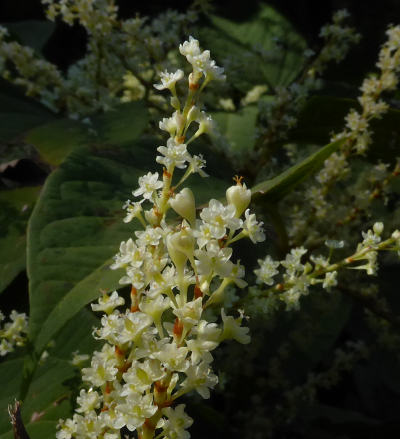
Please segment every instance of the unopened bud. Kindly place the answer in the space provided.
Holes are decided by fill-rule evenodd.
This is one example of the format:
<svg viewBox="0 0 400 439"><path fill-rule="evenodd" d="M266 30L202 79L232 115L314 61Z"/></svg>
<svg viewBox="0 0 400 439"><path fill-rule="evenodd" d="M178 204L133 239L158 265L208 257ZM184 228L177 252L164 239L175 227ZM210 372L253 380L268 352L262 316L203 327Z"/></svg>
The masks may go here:
<svg viewBox="0 0 400 439"><path fill-rule="evenodd" d="M381 222L376 222L373 226L373 230L376 235L380 236L383 231L384 227L384 224Z"/></svg>
<svg viewBox="0 0 400 439"><path fill-rule="evenodd" d="M397 240L400 239L400 232L399 230L395 230L392 234L392 236L391 234L392 238Z"/></svg>
<svg viewBox="0 0 400 439"><path fill-rule="evenodd" d="M200 114L200 112L199 108L194 105L193 105L189 111L187 117L187 125L199 118Z"/></svg>
<svg viewBox="0 0 400 439"><path fill-rule="evenodd" d="M183 227L180 231L175 234L176 236L174 243L176 249L183 253L187 258L192 259L193 257L195 240L193 236L192 230L188 226L188 224L184 221L186 223L186 227Z"/></svg>
<svg viewBox="0 0 400 439"><path fill-rule="evenodd" d="M184 253L180 251L177 244L180 239L179 232L172 234L167 236L166 241L168 252L170 257L176 268L179 275L183 277L184 269L185 265L188 258Z"/></svg>
<svg viewBox="0 0 400 439"><path fill-rule="evenodd" d="M245 184L237 184L237 185L229 187L226 192L226 196L227 202L235 207L236 211L236 217L240 217L243 212L245 211L249 204L251 199L251 191L247 188Z"/></svg>
<svg viewBox="0 0 400 439"><path fill-rule="evenodd" d="M175 211L177 213L189 222L193 227L194 225L196 216L195 207L195 201L193 193L189 188L185 188L174 197L170 199L169 202L170 205Z"/></svg>

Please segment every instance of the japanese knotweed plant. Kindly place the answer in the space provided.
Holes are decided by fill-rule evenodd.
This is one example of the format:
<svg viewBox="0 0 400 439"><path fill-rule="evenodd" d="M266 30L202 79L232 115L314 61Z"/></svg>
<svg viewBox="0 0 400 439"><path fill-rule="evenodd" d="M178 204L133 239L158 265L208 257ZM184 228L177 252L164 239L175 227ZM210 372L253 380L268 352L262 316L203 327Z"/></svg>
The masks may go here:
<svg viewBox="0 0 400 439"><path fill-rule="evenodd" d="M212 120L198 105L200 94L211 80L224 80L223 70L211 59L209 50L201 51L197 40L191 37L178 48L193 68L188 78L188 89L185 103L176 92L176 82L183 79L184 71L161 72L161 83L154 86L159 90L168 89L171 93L171 104L175 111L171 118L164 118L158 125L170 135L165 146L159 146L156 161L163 166L162 174L149 172L139 178L139 187L132 193L139 201L127 201L125 222L139 221L143 229L135 232L135 237L123 242L111 268L125 268L125 274L119 282L131 288L129 304L115 291L111 294L104 294L92 307L94 311L104 312L100 328L93 330L94 337L105 341L102 350L94 352L90 367L81 370L86 387L81 390L77 400L78 408L72 418L60 421L57 439L96 438L113 439L120 438L120 429L125 428L132 432L136 430L139 438L187 438L190 434L185 430L194 422L184 411L185 405L177 403L180 397L194 390L207 399L218 380L212 369L212 352L223 340L234 339L242 343L249 343L248 327L242 326L243 310L236 319L221 309L220 323L206 321L204 309L222 301L226 286L233 283L242 288L248 284L243 280L244 268L239 262L232 262L232 243L248 237L255 243L265 239L261 226L249 209L251 193L240 180L226 191L226 205L214 198L200 210L197 219L195 195L188 187L181 188L188 177L196 172L203 176L204 158L189 154L187 146L198 137L212 129ZM178 181L175 175L176 168L187 169Z"/></svg>

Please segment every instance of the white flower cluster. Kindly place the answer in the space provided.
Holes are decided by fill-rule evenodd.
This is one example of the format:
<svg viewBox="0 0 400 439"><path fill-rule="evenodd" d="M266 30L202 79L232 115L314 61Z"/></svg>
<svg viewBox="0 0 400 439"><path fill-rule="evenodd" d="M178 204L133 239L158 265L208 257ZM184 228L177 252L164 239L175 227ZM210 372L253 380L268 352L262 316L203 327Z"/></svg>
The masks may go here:
<svg viewBox="0 0 400 439"><path fill-rule="evenodd" d="M8 41L9 37L9 31L4 27L0 25L0 75L5 79L23 87L26 91L27 96L38 96L44 104L51 108L55 108L62 84L62 78L61 73L56 66L45 60L38 58L33 49L23 46L17 42L13 41ZM17 77L13 77L13 71L17 71Z"/></svg>
<svg viewBox="0 0 400 439"><path fill-rule="evenodd" d="M320 268L328 265L328 261L321 256L316 258L311 257L311 260L314 264L314 268L308 261L305 265L301 261L302 257L308 252L304 247L293 248L286 256L285 260L279 261L274 261L269 255L264 259L257 260L261 268L254 270L257 277L257 284L265 284L271 286L276 284L275 289L280 292L279 299L285 303L288 310L299 308L299 301L301 296L308 294L310 285L318 283L322 283L323 289L328 289L336 284L336 271L326 273L325 277L315 278L311 275L312 271L317 272ZM282 274L282 283L276 283L273 277L280 273L278 269L279 265L285 268Z"/></svg>
<svg viewBox="0 0 400 439"><path fill-rule="evenodd" d="M183 72L162 73L158 89L168 88L172 92L173 116L160 122L160 127L171 135L165 145L158 148L157 162L164 166L161 180L159 173L148 173L139 178L139 187L132 194L140 200L126 203L127 215L125 223L137 218L144 228L135 232L135 237L123 242L111 268L124 268L125 274L119 282L131 287L130 304L124 311L119 309L126 301L115 291L111 294L104 294L92 308L105 313L101 320L101 327L93 331L94 337L105 341L102 351L93 353L90 367L82 369L83 379L88 385L89 390L82 389L77 401L79 406L72 419L60 421L57 439L102 437L106 439L120 438L119 430L124 427L131 431L137 430L140 438L189 438L187 430L193 421L184 411L184 404L173 407L179 397L195 389L203 398L209 398L211 390L219 380L210 367L213 360L212 352L223 340L234 339L241 343L250 343L249 329L241 325L244 316L242 310L237 318L226 314L222 307L220 324L207 322L204 309L223 300L226 287L232 283L242 288L248 284L243 280L244 267L232 261L231 243L248 236L254 243L264 240L262 225L248 209L251 193L238 177L237 184L226 191L227 205L213 198L200 212L197 219L194 193L187 187L176 193L176 189L194 172L200 172L205 163L201 157L191 156L186 145L211 127L211 119L195 105L205 83L217 76L221 78L222 71L209 56L209 51L200 52L198 40L191 38L179 48L193 66L193 71L190 75L186 103L182 105L176 93L175 82L183 78ZM191 123L197 123L198 129L186 143L186 134ZM181 179L172 185L175 168L186 169ZM178 216L178 220L168 222L166 216L171 208Z"/></svg>
<svg viewBox="0 0 400 439"><path fill-rule="evenodd" d="M346 129L342 132L334 136L332 140L335 140L344 138L349 140L352 149L358 154L364 154L371 142L371 137L372 133L369 129L369 121L374 118L379 118L388 110L388 106L380 97L383 92L393 90L397 87L398 79L397 75L400 71L400 26L390 27L386 32L388 39L382 47L380 51L377 66L380 70L379 75L373 75L365 79L360 89L362 93L358 100L362 108L360 112L353 108L346 117Z"/></svg>
<svg viewBox="0 0 400 439"><path fill-rule="evenodd" d="M377 257L380 250L397 251L400 257L400 232L397 230L392 233L391 237L382 242L381 235L384 228L383 223L377 222L366 232L362 232L363 241L358 244L354 254L336 263L330 262L333 250L343 248L344 241L327 240L325 244L330 250L329 257L311 255L308 261L304 263L300 260L308 251L302 247L293 248L283 261L274 261L270 256L258 260L260 267L254 271L257 277L257 284L271 286L263 295L270 299L270 306L274 307L277 298L286 304L286 309L299 309L301 296L308 295L310 286L320 284L327 292L338 284L337 280L338 270L344 267L359 270L364 270L369 275L376 275L378 268ZM278 282L273 278L280 273L279 265L286 269L281 273L282 281ZM367 261L362 265L353 265L359 261ZM255 297L260 293L254 292Z"/></svg>
<svg viewBox="0 0 400 439"><path fill-rule="evenodd" d="M317 62L313 63L313 68L311 74L320 73L326 68L326 64L332 60L336 61L337 63L343 60L349 51L352 45L357 43L360 41L361 35L356 33L354 29L345 25L346 21L350 16L350 15L346 9L335 11L332 18L332 23L326 25L321 28L320 36L325 39L326 43L318 56Z"/></svg>
<svg viewBox="0 0 400 439"><path fill-rule="evenodd" d="M372 141L372 132L369 127L372 119L381 117L388 110L388 106L380 97L383 92L395 89L398 83L398 74L400 70L400 44L399 40L400 26L387 29L388 39L381 49L377 66L380 70L379 75L374 75L365 79L360 89L362 93L358 100L361 106L361 111L352 109L345 118L346 128L341 132L332 136L331 141L343 140L343 144L338 152L334 153L324 162L324 166L316 176L316 183L308 187L305 194L309 208L305 211L304 207L294 205L291 227L288 228L292 243L306 242L311 245L315 245L319 238L314 236L310 237L308 225L312 223L319 233L325 233L335 224L342 224L353 220L356 216L365 211L374 199L385 194L385 188L393 177L398 175L398 167L397 163L393 172L384 172L382 165L373 171L374 177L379 169L384 176L381 184L377 181L373 188L359 188L357 180L352 184L348 183L345 190L340 189L340 209L335 205L329 202L329 194L338 182L342 181L349 175L351 170L349 158L357 154L364 154ZM348 205L352 207L348 214L342 207ZM365 173L371 173L370 166ZM364 181L370 180L367 176Z"/></svg>
<svg viewBox="0 0 400 439"><path fill-rule="evenodd" d="M41 0L46 7L46 17L53 21L56 17L60 16L64 22L70 25L74 25L74 21L78 21L90 34L100 34L104 36L110 33L117 18L117 14L118 8L115 4L114 0Z"/></svg>
<svg viewBox="0 0 400 439"><path fill-rule="evenodd" d="M13 310L9 317L11 322L4 323L0 329L0 356L4 356L8 353L13 352L16 346L18 347L24 345L26 341L26 336L28 328L28 321L27 317L25 313L19 313ZM0 322L3 322L5 318L4 314L0 312Z"/></svg>

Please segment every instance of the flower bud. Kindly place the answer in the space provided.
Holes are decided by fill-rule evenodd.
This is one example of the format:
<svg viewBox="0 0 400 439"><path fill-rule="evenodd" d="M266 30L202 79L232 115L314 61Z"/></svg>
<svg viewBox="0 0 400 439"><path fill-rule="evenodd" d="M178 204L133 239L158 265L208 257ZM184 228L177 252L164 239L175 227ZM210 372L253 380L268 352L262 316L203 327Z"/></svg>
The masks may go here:
<svg viewBox="0 0 400 439"><path fill-rule="evenodd" d="M166 241L168 252L171 259L175 266L178 273L178 276L183 277L184 269L186 262L188 258L184 253L179 250L180 245L178 243L180 239L180 235L178 231L177 233L171 234L167 236Z"/></svg>
<svg viewBox="0 0 400 439"><path fill-rule="evenodd" d="M249 204L251 199L251 192L249 188L248 190L245 184L239 184L229 187L226 192L226 197L228 204L233 205L236 210L236 217L240 217L243 212L245 211Z"/></svg>
<svg viewBox="0 0 400 439"><path fill-rule="evenodd" d="M169 200L169 204L175 211L177 213L189 222L194 227L196 217L195 206L195 201L193 193L189 188L184 188L181 192L174 197Z"/></svg>
<svg viewBox="0 0 400 439"><path fill-rule="evenodd" d="M399 230L395 230L392 234L392 236L391 234L392 238L397 240L400 239L400 232Z"/></svg>
<svg viewBox="0 0 400 439"><path fill-rule="evenodd" d="M189 111L187 117L187 125L194 121L200 116L200 112L199 108L194 105L193 105Z"/></svg>
<svg viewBox="0 0 400 439"><path fill-rule="evenodd" d="M193 236L192 230L188 226L188 225L185 221L182 223L186 224L186 228L184 225L179 232L175 233L176 237L175 236L174 244L177 250L183 253L187 258L192 259L193 257L195 240Z"/></svg>
<svg viewBox="0 0 400 439"><path fill-rule="evenodd" d="M384 224L381 222L376 222L373 226L373 230L376 235L380 236L382 233L384 228Z"/></svg>

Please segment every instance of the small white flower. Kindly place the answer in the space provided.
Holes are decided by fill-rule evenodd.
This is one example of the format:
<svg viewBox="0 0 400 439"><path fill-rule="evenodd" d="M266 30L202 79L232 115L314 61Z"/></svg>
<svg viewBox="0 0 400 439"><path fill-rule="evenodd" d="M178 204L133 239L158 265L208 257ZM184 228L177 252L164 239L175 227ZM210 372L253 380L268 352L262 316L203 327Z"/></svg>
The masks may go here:
<svg viewBox="0 0 400 439"><path fill-rule="evenodd" d="M160 73L161 84L154 84L154 87L159 90L168 89L172 90L175 86L176 82L182 79L185 73L181 70L179 68L176 72L172 73L170 73L166 71Z"/></svg>
<svg viewBox="0 0 400 439"><path fill-rule="evenodd" d="M334 272L330 272L326 273L325 278L322 285L324 289L329 289L332 287L337 285L337 271L332 271Z"/></svg>
<svg viewBox="0 0 400 439"><path fill-rule="evenodd" d="M202 170L205 166L206 162L201 154L197 155L195 155L189 158L190 163L190 167L193 173L198 173L202 177L208 177L208 174Z"/></svg>
<svg viewBox="0 0 400 439"><path fill-rule="evenodd" d="M163 235L162 229L159 227L154 228L150 226L146 226L148 227L143 231L136 231L135 234L137 237L137 243L139 247L139 248L149 246L156 246L160 243L159 242Z"/></svg>
<svg viewBox="0 0 400 439"><path fill-rule="evenodd" d="M250 210L248 208L245 212L245 220L243 223L243 229L248 235L253 243L261 242L265 240L265 235L262 227L264 222L257 222L255 214L250 214Z"/></svg>
<svg viewBox="0 0 400 439"><path fill-rule="evenodd" d="M232 248L227 247L221 248L216 241L210 241L207 245L205 250L196 250L195 255L197 259L195 262L199 274L203 276L208 276L212 273L216 274L222 277L230 277L234 268L234 264L229 260L232 254Z"/></svg>
<svg viewBox="0 0 400 439"><path fill-rule="evenodd" d="M258 261L260 268L253 271L257 277L257 284L263 283L269 285L273 285L274 282L273 277L280 272L276 268L280 265L280 261L274 261L268 254L264 260L260 259Z"/></svg>
<svg viewBox="0 0 400 439"><path fill-rule="evenodd" d="M172 341L162 346L162 347L159 351L152 354L151 358L155 358L161 361L161 363L171 371L178 371L182 372L186 371L189 366L189 362L186 358L189 351L187 347L178 347L174 341Z"/></svg>
<svg viewBox="0 0 400 439"><path fill-rule="evenodd" d="M184 43L179 45L179 50L182 55L187 57L188 56L196 56L200 54L200 49L198 40L196 39L191 36L189 36L189 41L185 41Z"/></svg>
<svg viewBox="0 0 400 439"><path fill-rule="evenodd" d="M196 365L191 365L185 372L186 378L181 385L182 388L187 390L191 389L195 389L204 399L208 399L210 396L210 388L213 388L218 382L218 377L212 373L212 370L208 362L204 361Z"/></svg>
<svg viewBox="0 0 400 439"><path fill-rule="evenodd" d="M215 132L215 125L213 119L203 111L202 110L199 116L196 120L197 123L198 121L199 127L195 134L196 138L202 134L211 134Z"/></svg>
<svg viewBox="0 0 400 439"><path fill-rule="evenodd" d="M135 361L129 369L128 371L123 374L123 378L126 384L122 387L121 396L128 396L133 393L141 393L148 391L153 383L165 377L166 373L162 368L159 360L153 359L148 359L143 362Z"/></svg>
<svg viewBox="0 0 400 439"><path fill-rule="evenodd" d="M142 334L152 323L152 318L146 314L141 312L127 312L123 320L123 327L121 331L118 336L118 344L123 344L128 342L132 342L137 344Z"/></svg>
<svg viewBox="0 0 400 439"><path fill-rule="evenodd" d="M88 413L93 410L99 408L102 397L95 391L91 390L87 391L84 389L82 389L79 396L77 398L77 402L80 407L75 410L79 413Z"/></svg>
<svg viewBox="0 0 400 439"><path fill-rule="evenodd" d="M117 405L115 410L119 419L114 425L115 428L121 428L126 426L129 431L133 431L142 426L146 419L147 419L154 415L157 410L157 406L153 402L153 396L151 393L143 396L139 393L132 393L127 398L124 403Z"/></svg>
<svg viewBox="0 0 400 439"><path fill-rule="evenodd" d="M185 405L181 404L174 408L170 407L164 408L162 410L163 415L167 417L167 420L163 420L161 426L163 429L163 433L166 437L170 438L183 439L189 439L190 435L185 429L189 428L193 423L193 419L188 416L184 411Z"/></svg>
<svg viewBox="0 0 400 439"><path fill-rule="evenodd" d="M198 364L202 358L207 358L207 353L215 349L219 344L219 339L222 331L217 324L213 323L209 323L205 320L201 320L196 327L192 328L192 332L198 336L194 339L188 340L185 342L192 353L191 358L192 364ZM208 359L212 362L212 357Z"/></svg>
<svg viewBox="0 0 400 439"><path fill-rule="evenodd" d="M189 329L198 323L201 317L203 309L202 298L200 297L193 301L190 301L184 304L179 304L180 300L180 295L177 295L176 298L178 303L178 307L174 306L172 307L174 308L173 312L179 319L185 327Z"/></svg>
<svg viewBox="0 0 400 439"><path fill-rule="evenodd" d="M143 210L141 205L143 201L137 202L132 202L131 200L127 200L127 202L123 205L123 209L126 209L127 213L126 217L122 220L126 223L130 222L135 218L139 216L141 211Z"/></svg>
<svg viewBox="0 0 400 439"><path fill-rule="evenodd" d="M134 196L138 197L142 195L144 199L151 199L155 191L163 187L163 182L158 180L159 175L158 172L153 173L149 172L146 175L139 177L138 184L139 182L139 188L134 191L133 194Z"/></svg>
<svg viewBox="0 0 400 439"><path fill-rule="evenodd" d="M104 293L98 300L98 304L92 304L91 306L93 311L102 311L106 313L107 314L111 314L114 310L115 308L124 304L125 300L121 297L118 295L117 291L113 291L113 292L110 297L108 294Z"/></svg>
<svg viewBox="0 0 400 439"><path fill-rule="evenodd" d="M241 312L239 319L235 319L231 316L227 316L223 308L221 310L221 314L224 326L223 328L223 332L220 338L220 342L226 339L234 339L240 343L245 344L250 343L250 337L248 334L250 328L240 326L243 319L243 312Z"/></svg>
<svg viewBox="0 0 400 439"><path fill-rule="evenodd" d="M228 228L233 231L234 231L241 227L242 221L236 217L236 208L232 205L224 206L219 200L211 199L207 208L204 208L200 214L201 219L206 223L210 225L210 229L212 236L216 239L220 239L224 237L226 232L226 228Z"/></svg>
<svg viewBox="0 0 400 439"><path fill-rule="evenodd" d="M187 145L182 143L180 144L175 142L174 138L169 138L167 141L167 146L160 146L156 150L162 154L162 156L157 156L156 159L157 162L164 165L169 171L175 166L181 169L187 167L186 163L189 159L189 155L187 151Z"/></svg>

